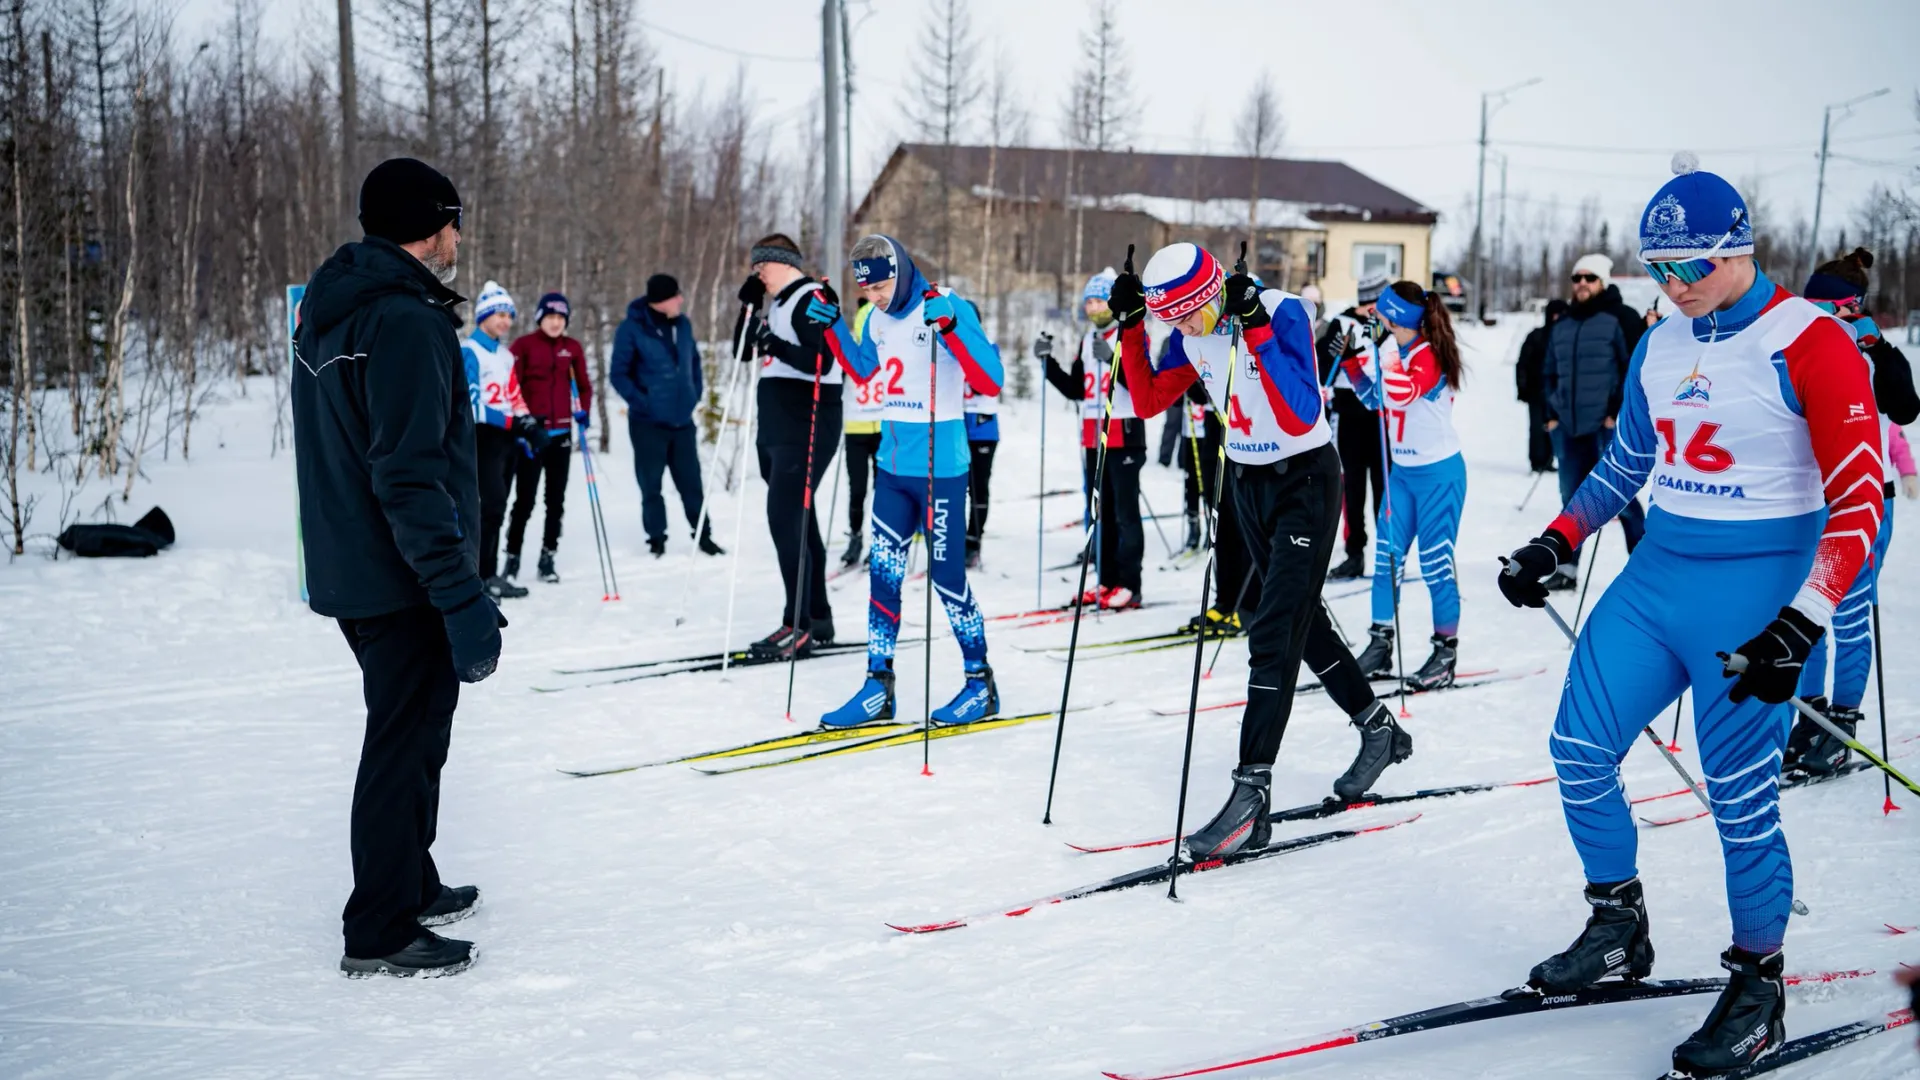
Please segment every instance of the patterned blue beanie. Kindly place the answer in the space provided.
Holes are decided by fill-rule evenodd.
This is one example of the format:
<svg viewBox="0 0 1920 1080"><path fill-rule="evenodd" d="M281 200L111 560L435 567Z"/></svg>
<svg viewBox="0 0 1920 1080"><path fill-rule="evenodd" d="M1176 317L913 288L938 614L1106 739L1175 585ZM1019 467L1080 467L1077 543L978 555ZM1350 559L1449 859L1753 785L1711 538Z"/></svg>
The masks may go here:
<svg viewBox="0 0 1920 1080"><path fill-rule="evenodd" d="M1104 301L1110 299L1111 289L1117 276L1114 270L1109 267L1090 277L1083 287L1081 298L1082 307L1090 299L1098 299Z"/></svg>
<svg viewBox="0 0 1920 1080"><path fill-rule="evenodd" d="M1706 257L1710 251L1717 258L1752 254L1755 246L1752 222L1744 200L1732 185L1715 173L1700 171L1697 156L1684 150L1674 155L1672 165L1675 175L1654 196L1645 209L1640 228L1640 259L1645 260L1677 260Z"/></svg>

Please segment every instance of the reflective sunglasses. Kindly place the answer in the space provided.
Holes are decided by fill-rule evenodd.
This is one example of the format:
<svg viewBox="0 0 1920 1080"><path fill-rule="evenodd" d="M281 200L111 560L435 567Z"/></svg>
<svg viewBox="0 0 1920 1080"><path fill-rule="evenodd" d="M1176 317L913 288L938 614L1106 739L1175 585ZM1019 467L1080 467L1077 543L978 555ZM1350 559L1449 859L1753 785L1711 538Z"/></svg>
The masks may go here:
<svg viewBox="0 0 1920 1080"><path fill-rule="evenodd" d="M442 212L451 211L453 215L451 223L456 232L462 231L463 206L456 204L448 204L436 203L436 208Z"/></svg>
<svg viewBox="0 0 1920 1080"><path fill-rule="evenodd" d="M1695 283L1710 275L1717 267L1712 261L1713 256L1727 244L1744 219L1746 211L1742 209L1736 215L1730 228L1705 256L1682 260L1641 260L1656 284L1663 284L1670 278L1689 284Z"/></svg>
<svg viewBox="0 0 1920 1080"><path fill-rule="evenodd" d="M1574 283L1596 283L1600 280L1598 276L1590 273L1583 273L1571 274L1570 281Z"/></svg>

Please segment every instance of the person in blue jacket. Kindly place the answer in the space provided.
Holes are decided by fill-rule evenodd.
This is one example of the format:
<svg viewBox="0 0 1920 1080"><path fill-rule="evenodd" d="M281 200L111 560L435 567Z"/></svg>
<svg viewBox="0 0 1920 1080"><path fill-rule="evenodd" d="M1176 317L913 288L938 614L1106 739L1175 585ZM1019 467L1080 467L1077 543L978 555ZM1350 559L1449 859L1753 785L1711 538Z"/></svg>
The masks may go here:
<svg viewBox="0 0 1920 1080"><path fill-rule="evenodd" d="M662 486L663 474L670 472L690 527L700 527L703 493L694 412L705 392L700 357L690 320L681 312L685 302L675 277L662 273L649 277L645 295L632 301L614 339L609 381L628 405L628 428L633 447L636 475L642 494L642 520L651 553L657 557L665 554L668 524ZM712 539L710 522L700 529L699 550L712 556L725 553Z"/></svg>

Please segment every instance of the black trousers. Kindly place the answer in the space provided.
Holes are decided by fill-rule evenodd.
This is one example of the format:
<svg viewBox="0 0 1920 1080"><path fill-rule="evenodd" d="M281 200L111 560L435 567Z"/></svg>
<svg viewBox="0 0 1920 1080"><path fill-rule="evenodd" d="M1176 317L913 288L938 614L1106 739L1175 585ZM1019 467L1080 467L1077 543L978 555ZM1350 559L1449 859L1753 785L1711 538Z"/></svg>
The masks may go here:
<svg viewBox="0 0 1920 1080"><path fill-rule="evenodd" d="M433 607L421 605L381 616L337 620L362 670L367 719L351 810L349 843L355 885L342 913L346 956L365 959L398 952L420 934L416 916L439 895L441 881L430 850L436 836L440 774L446 758L459 691L442 616Z"/></svg>
<svg viewBox="0 0 1920 1080"><path fill-rule="evenodd" d="M850 501L849 506L849 530L856 533L863 529L864 511L882 435L876 432L868 434L846 434L845 439Z"/></svg>
<svg viewBox="0 0 1920 1080"><path fill-rule="evenodd" d="M1318 672L1325 671L1330 696L1351 715L1371 705L1373 695L1355 660L1333 631L1320 595L1338 531L1340 461L1331 444L1272 465L1232 465L1234 493L1243 533L1261 580L1261 593L1248 626L1249 666L1248 703L1242 721L1240 753L1241 765L1271 765L1275 760L1289 719L1303 658Z"/></svg>
<svg viewBox="0 0 1920 1080"><path fill-rule="evenodd" d="M490 425L476 425L475 433L481 516L479 571L483 580L497 576L501 528L507 512L509 491L518 460L525 460L518 440L509 431Z"/></svg>
<svg viewBox="0 0 1920 1080"><path fill-rule="evenodd" d="M571 434L550 435L548 445L537 458L528 458L523 454L516 459L514 497L506 536L506 551L516 556L522 552L526 528L533 512L535 489L544 477L544 521L542 550L556 550L561 533L572 446Z"/></svg>
<svg viewBox="0 0 1920 1080"><path fill-rule="evenodd" d="M978 551L989 511L991 477L994 459L999 445L998 440L987 442L969 442L970 457L968 491L967 546L969 551Z"/></svg>
<svg viewBox="0 0 1920 1080"><path fill-rule="evenodd" d="M1528 402L1529 417L1528 450L1530 469L1534 472L1545 472L1555 469L1555 458L1552 438L1545 425L1550 413L1543 398Z"/></svg>
<svg viewBox="0 0 1920 1080"><path fill-rule="evenodd" d="M1109 588L1126 588L1139 596L1142 585L1142 564L1145 550L1144 525L1140 509L1140 475L1147 456L1146 449L1110 446L1107 451L1101 483L1099 507L1100 519L1096 523L1096 558L1099 585ZM1098 447L1084 450L1084 466L1089 491L1098 467Z"/></svg>
<svg viewBox="0 0 1920 1080"><path fill-rule="evenodd" d="M693 527L699 520L703 502L703 494L696 429L692 424L671 429L631 418L628 426L634 452L636 478L642 494L642 522L649 541L664 541L667 536L667 515L663 493L663 473L669 473L679 494L688 525Z"/></svg>
<svg viewBox="0 0 1920 1080"><path fill-rule="evenodd" d="M827 557L818 520L817 495L821 479L827 474L838 443L838 425L831 433L824 431L813 453L811 480L808 471L808 447L804 444L761 445L757 448L761 476L768 486L766 509L768 522L783 580L784 602L781 611L782 625L794 625L807 630L815 619L831 619L827 588ZM809 482L816 493L816 505L805 505ZM796 603L804 572L807 602Z"/></svg>
<svg viewBox="0 0 1920 1080"><path fill-rule="evenodd" d="M1345 524L1345 550L1348 555L1364 557L1368 544L1367 522L1376 521L1386 487L1381 454L1382 429L1379 415L1364 405L1352 390L1335 389L1332 402L1337 432L1337 448L1342 470L1342 496ZM1372 510L1368 511L1367 498L1369 478L1372 485Z"/></svg>

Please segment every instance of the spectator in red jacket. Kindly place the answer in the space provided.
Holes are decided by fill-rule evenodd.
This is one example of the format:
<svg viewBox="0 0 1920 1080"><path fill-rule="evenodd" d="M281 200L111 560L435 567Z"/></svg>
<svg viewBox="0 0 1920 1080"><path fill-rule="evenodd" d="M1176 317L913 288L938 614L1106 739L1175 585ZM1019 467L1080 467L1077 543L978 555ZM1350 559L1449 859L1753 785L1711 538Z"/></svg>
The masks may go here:
<svg viewBox="0 0 1920 1080"><path fill-rule="evenodd" d="M582 344L566 334L571 309L564 295L552 291L541 297L536 309L537 331L520 337L511 344L516 378L531 414L546 428L550 442L537 456L518 460L515 497L507 538L506 577L517 578L525 532L532 513L535 484L545 475L545 524L537 574L543 582L558 583L554 560L561 529L571 450L571 425L577 422L583 439L590 423L591 385Z"/></svg>

